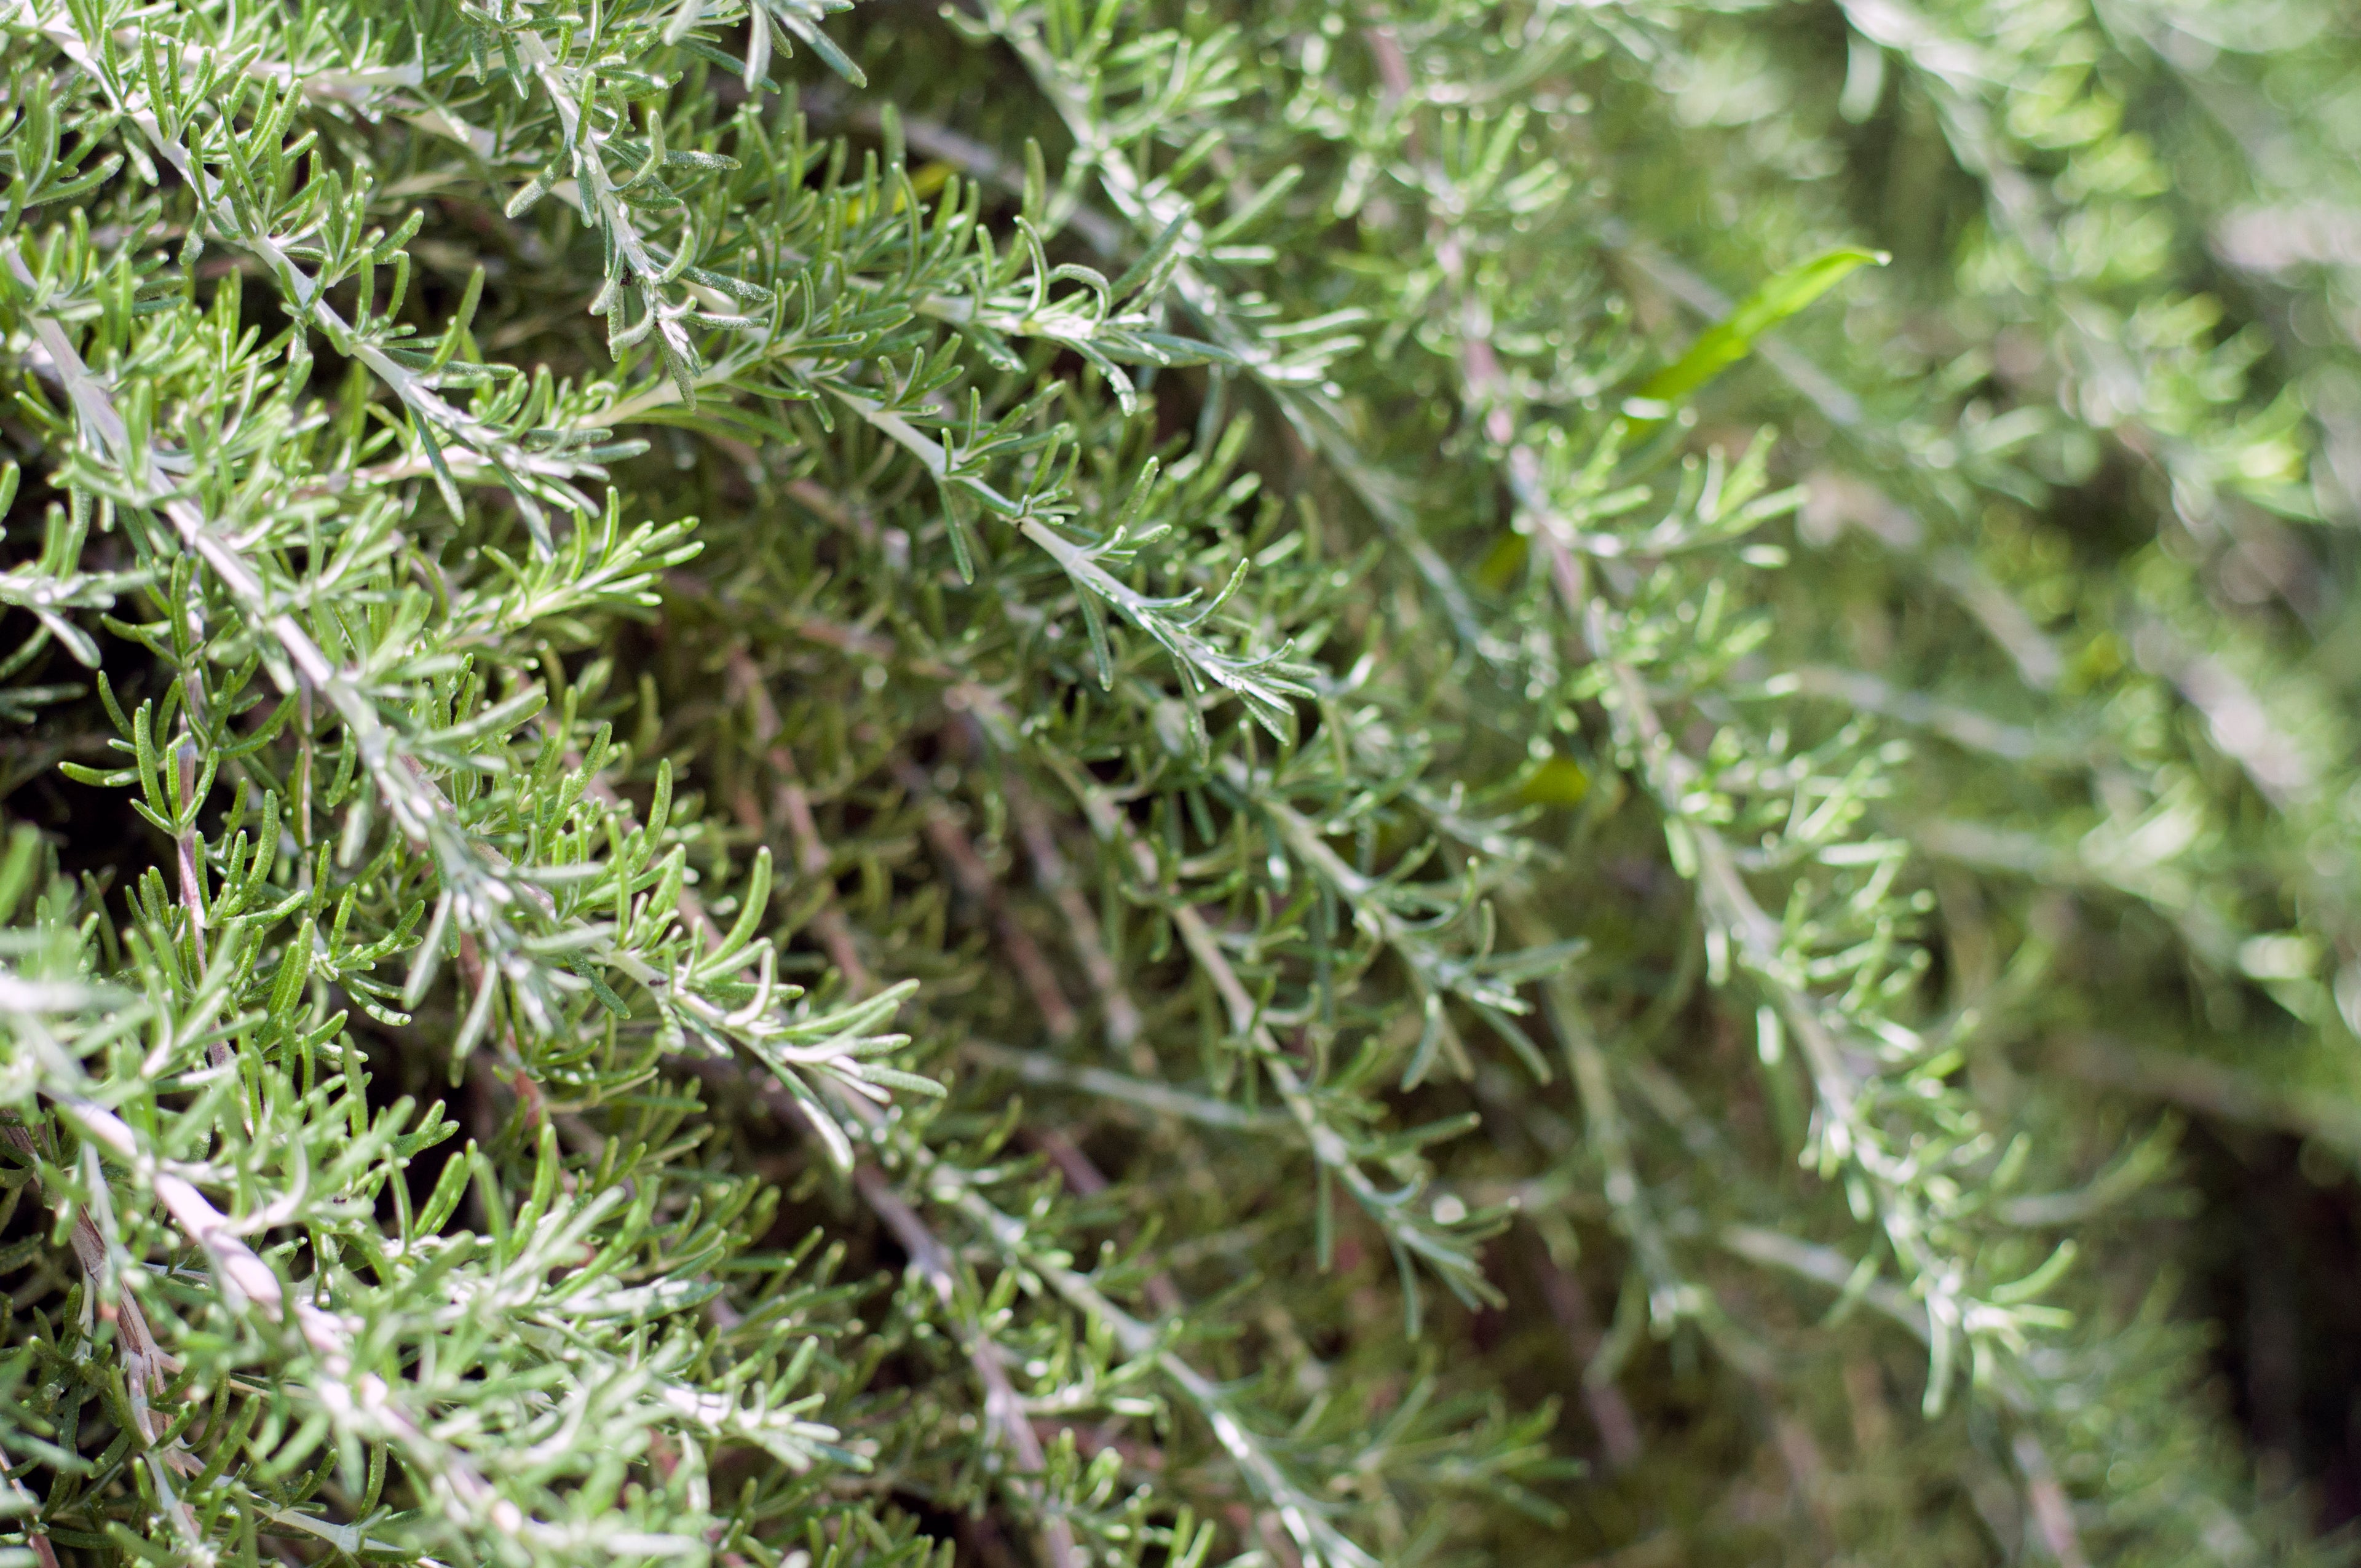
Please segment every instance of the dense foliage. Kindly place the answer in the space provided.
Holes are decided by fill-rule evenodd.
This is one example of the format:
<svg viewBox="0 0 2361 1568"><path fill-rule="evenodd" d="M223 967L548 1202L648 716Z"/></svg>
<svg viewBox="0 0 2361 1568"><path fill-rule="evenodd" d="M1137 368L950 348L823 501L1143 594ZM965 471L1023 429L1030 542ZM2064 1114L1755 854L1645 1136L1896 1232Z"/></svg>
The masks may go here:
<svg viewBox="0 0 2361 1568"><path fill-rule="evenodd" d="M2323 1181L2361 1155L2361 815L2353 529L2361 473L2361 29L2338 0L1375 0L1368 5L1146 0L23 0L5 16L0 308L8 383L0 1039L0 1559L30 1563L2275 1563L2311 1555L2302 1508L2256 1482L2179 1289L2173 1102L2302 1135Z"/></svg>

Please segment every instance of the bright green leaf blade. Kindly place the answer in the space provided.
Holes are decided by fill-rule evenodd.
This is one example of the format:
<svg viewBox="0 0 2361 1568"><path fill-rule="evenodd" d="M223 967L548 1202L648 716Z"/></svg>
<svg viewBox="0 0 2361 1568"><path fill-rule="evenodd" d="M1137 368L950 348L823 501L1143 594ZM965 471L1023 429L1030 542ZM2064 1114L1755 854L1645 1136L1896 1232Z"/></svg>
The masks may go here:
<svg viewBox="0 0 2361 1568"><path fill-rule="evenodd" d="M1846 246L1775 274L1739 303L1723 321L1701 334L1677 360L1655 373L1638 389L1638 398L1672 405L1681 402L1725 370L1752 353L1757 337L1805 309L1862 264L1883 266L1891 258L1885 254Z"/></svg>

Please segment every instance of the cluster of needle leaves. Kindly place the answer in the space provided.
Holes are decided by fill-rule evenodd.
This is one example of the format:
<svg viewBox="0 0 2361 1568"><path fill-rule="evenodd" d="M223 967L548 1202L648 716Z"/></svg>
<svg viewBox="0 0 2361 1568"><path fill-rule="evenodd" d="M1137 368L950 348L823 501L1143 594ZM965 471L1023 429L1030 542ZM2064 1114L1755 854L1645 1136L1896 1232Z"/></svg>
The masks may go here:
<svg viewBox="0 0 2361 1568"><path fill-rule="evenodd" d="M2352 527L2361 480L2361 33L2331 0L1385 0L1379 4L832 0L22 0L0 19L0 1568L162 1563L1345 1568L1500 1562L2238 1563L2307 1560L2299 1509L2257 1489L2173 1289L2172 1101L2361 1158L2350 1058L2361 1026Z"/></svg>

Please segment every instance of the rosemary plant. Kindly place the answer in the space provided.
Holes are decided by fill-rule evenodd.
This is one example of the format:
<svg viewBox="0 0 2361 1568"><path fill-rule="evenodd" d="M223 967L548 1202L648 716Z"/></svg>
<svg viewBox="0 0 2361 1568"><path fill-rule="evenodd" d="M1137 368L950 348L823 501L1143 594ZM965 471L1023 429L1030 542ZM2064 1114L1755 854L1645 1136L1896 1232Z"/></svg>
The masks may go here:
<svg viewBox="0 0 2361 1568"><path fill-rule="evenodd" d="M2256 1486L2172 1294L2171 1125L2155 1098L2277 1123L2361 1157L2349 1059L2361 1013L2349 532L2361 483L2361 285L2347 229L2361 208L2361 35L2334 0L1863 0L1169 4L1157 0L17 0L0 63L6 841L0 858L0 1563L1084 1565L2299 1561L2301 1519Z"/></svg>

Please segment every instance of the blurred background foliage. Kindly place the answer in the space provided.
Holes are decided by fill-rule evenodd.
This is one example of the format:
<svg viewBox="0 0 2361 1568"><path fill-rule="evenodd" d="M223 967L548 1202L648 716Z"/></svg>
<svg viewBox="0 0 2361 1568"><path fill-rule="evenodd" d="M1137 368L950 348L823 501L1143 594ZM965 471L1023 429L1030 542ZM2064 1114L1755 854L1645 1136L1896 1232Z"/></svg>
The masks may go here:
<svg viewBox="0 0 2361 1568"><path fill-rule="evenodd" d="M2245 1422L2263 1489L2328 1528L2356 1515L2354 1366L2331 1322L2353 1287L2355 1029L2351 603L2356 483L2356 96L2352 18L2327 5L1888 5L1822 8L1698 7L1662 30L1628 32L1593 76L1609 262L1641 310L1674 319L1716 308L1705 283L1841 238L1885 247L1894 265L1847 283L1841 319L1812 318L1728 382L1708 417L1780 408L1814 484L1780 603L1804 689L1886 718L1921 740L1879 815L1922 850L1940 911L1937 967L1956 1004L1989 1012L1970 1070L1980 1090L2070 1146L2122 1115L2171 1107L2178 1176L2119 1215L2090 1284L2121 1310L2149 1287L2205 1333L2218 1397Z"/></svg>
<svg viewBox="0 0 2361 1568"><path fill-rule="evenodd" d="M2361 1501L2361 763L2350 715L2361 692L2361 17L2336 0L1681 0L694 5L40 6L10 27L11 598L6 812L46 836L10 863L10 1192L5 1245L17 1547L94 1562L176 1554L537 1563L707 1552L737 1563L2244 1563L2340 1561ZM148 1190L160 1149L290 1237L269 1264L373 1329L355 1344L287 1331ZM642 1295L588 1310L509 1223L629 1194L581 1225ZM131 1408L115 1290L147 1301L183 1395L236 1414L165 1434ZM352 1161L327 1051L369 1116L409 1096L423 1132ZM287 607L357 674L315 706L268 606ZM117 1212L142 1277L69 1261L76 1215ZM238 555L161 499L192 461ZM167 125L130 111L138 71L213 104ZM243 875L259 915L208 948L202 913ZM247 787L302 853L242 860ZM663 1328L664 1394L600 1402ZM67 210L47 115L101 177ZM199 170L285 155L233 199L187 174ZM375 1425L322 1389L395 1387Z"/></svg>

